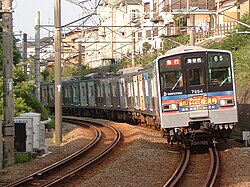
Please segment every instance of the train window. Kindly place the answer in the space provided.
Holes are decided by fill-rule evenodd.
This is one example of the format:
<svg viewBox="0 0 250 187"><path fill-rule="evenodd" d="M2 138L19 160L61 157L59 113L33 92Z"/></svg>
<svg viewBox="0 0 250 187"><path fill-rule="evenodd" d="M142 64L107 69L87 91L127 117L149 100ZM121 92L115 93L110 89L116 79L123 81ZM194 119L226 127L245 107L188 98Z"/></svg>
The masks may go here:
<svg viewBox="0 0 250 187"><path fill-rule="evenodd" d="M70 98L71 96L70 92L70 88L66 88L66 94L67 92L66 97Z"/></svg>
<svg viewBox="0 0 250 187"><path fill-rule="evenodd" d="M204 83L204 72L202 68L190 68L187 70L188 82L190 86L192 86L203 85Z"/></svg>
<svg viewBox="0 0 250 187"><path fill-rule="evenodd" d="M100 91L100 85L98 85L97 88L97 97L100 97L101 96Z"/></svg>
<svg viewBox="0 0 250 187"><path fill-rule="evenodd" d="M73 87L73 97L76 97L76 87Z"/></svg>
<svg viewBox="0 0 250 187"><path fill-rule="evenodd" d="M100 95L102 98L104 94L102 93L104 93L103 90L104 88L102 84L100 86Z"/></svg>
<svg viewBox="0 0 250 187"><path fill-rule="evenodd" d="M42 89L42 94L43 98L47 98L47 90L46 89Z"/></svg>
<svg viewBox="0 0 250 187"><path fill-rule="evenodd" d="M161 76L161 87L164 88L172 88L173 91L175 87L183 87L183 83L181 71L179 70L177 70L175 71L162 72L160 78Z"/></svg>
<svg viewBox="0 0 250 187"><path fill-rule="evenodd" d="M85 85L80 86L82 87L82 96L85 97L86 89Z"/></svg>
<svg viewBox="0 0 250 187"><path fill-rule="evenodd" d="M112 93L113 97L116 97L116 85L114 84L112 84Z"/></svg>
<svg viewBox="0 0 250 187"><path fill-rule="evenodd" d="M89 86L90 93L90 97L94 96L94 89L92 85Z"/></svg>
<svg viewBox="0 0 250 187"><path fill-rule="evenodd" d="M230 64L230 58L229 54L225 53L210 53L209 55L208 53L209 71L209 79L210 85L215 85L222 86L225 84L232 83L232 78Z"/></svg>
<svg viewBox="0 0 250 187"><path fill-rule="evenodd" d="M54 99L54 88L50 88L49 91L49 97L52 99Z"/></svg>

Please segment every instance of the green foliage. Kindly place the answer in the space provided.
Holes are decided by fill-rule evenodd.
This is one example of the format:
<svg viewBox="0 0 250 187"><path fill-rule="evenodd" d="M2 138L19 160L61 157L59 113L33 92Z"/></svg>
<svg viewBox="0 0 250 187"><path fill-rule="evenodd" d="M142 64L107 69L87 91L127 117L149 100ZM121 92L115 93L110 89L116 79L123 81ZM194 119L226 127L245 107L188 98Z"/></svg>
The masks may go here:
<svg viewBox="0 0 250 187"><path fill-rule="evenodd" d="M48 72L45 68L41 73L42 77L42 81L44 82L48 82L48 78L50 73L49 74L49 70Z"/></svg>
<svg viewBox="0 0 250 187"><path fill-rule="evenodd" d="M16 46L16 41L17 40L13 39L13 64L15 65L19 63L20 62L20 58L21 56ZM2 35L0 35L0 57L1 61L0 66L0 72L2 72L2 64L3 66L2 61L3 54L2 52L3 48L2 39Z"/></svg>
<svg viewBox="0 0 250 187"><path fill-rule="evenodd" d="M55 129L55 120L54 116L50 116L51 121L46 125L46 128L49 129Z"/></svg>
<svg viewBox="0 0 250 187"><path fill-rule="evenodd" d="M230 50L231 51L239 50L241 47L246 46L249 42L250 36L247 34L245 34L231 33L227 38L220 42L212 42L207 45L207 48Z"/></svg>
<svg viewBox="0 0 250 187"><path fill-rule="evenodd" d="M27 74L26 76L23 71L24 67L24 65L27 63L20 63L14 66L14 75L13 80L15 85L16 84L20 82L26 81L28 77L27 78Z"/></svg>
<svg viewBox="0 0 250 187"><path fill-rule="evenodd" d="M132 61L126 58L122 58L118 65L118 68L121 69L128 67L130 67L132 65Z"/></svg>
<svg viewBox="0 0 250 187"><path fill-rule="evenodd" d="M244 14L240 20L242 22L248 25L250 25L250 13L245 13L247 14ZM237 27L238 31L249 31L250 30L249 27L247 27L241 24L238 24Z"/></svg>
<svg viewBox="0 0 250 187"><path fill-rule="evenodd" d="M234 32L227 36L223 41L219 42L213 42L208 45L207 48L222 49L231 51L233 55L234 65L235 74L236 80L237 91L240 95L244 95L244 92L248 91L247 90L247 86L246 86L250 80L250 49L250 34L241 34ZM250 25L250 15L249 13L244 15L240 21L249 25ZM239 32L240 31L245 31L250 30L249 28L244 26L245 25L238 24L237 28Z"/></svg>
<svg viewBox="0 0 250 187"><path fill-rule="evenodd" d="M15 97L14 103L15 111L14 115L17 116L21 115L20 114L29 112L33 111L31 107L27 105L26 101L24 101L26 100L20 97Z"/></svg>
<svg viewBox="0 0 250 187"><path fill-rule="evenodd" d="M174 15L173 19L175 23L175 26L180 27L186 26L187 24L187 20L186 22L187 19L185 15L183 14L177 14L179 15Z"/></svg>
<svg viewBox="0 0 250 187"><path fill-rule="evenodd" d="M15 94L20 98L22 98L25 102L24 104L24 102L17 105L15 105L15 114L18 115L20 110L20 113L31 112L36 112L41 113L41 119L44 120L48 119L49 115L49 113L40 102L33 94L34 86L33 82L19 82L15 87ZM26 104L29 108L19 108L21 106ZM28 109L28 111L26 110ZM18 114L17 112L18 110Z"/></svg>
<svg viewBox="0 0 250 187"><path fill-rule="evenodd" d="M136 58L136 64L139 64L143 66L143 67L147 66L147 65L155 60L156 56L154 55L143 55L145 56L140 56Z"/></svg>
<svg viewBox="0 0 250 187"><path fill-rule="evenodd" d="M28 81L27 83L26 78L26 74L25 76L23 72L24 64L22 63L14 66L14 97L14 106L15 110L14 112L14 116L17 116L22 113L33 112L41 113L41 119L44 120L48 119L49 113L33 94L35 86L34 87L34 82ZM0 92L0 107L0 115L3 120L4 109L3 108L3 92ZM1 80L0 85L0 89L3 90L3 83ZM2 76L1 77L3 80Z"/></svg>
<svg viewBox="0 0 250 187"><path fill-rule="evenodd" d="M149 42L144 42L143 45L143 50L142 48L143 52L143 53L147 53L151 48L152 47L151 44L147 43Z"/></svg>
<svg viewBox="0 0 250 187"><path fill-rule="evenodd" d="M184 36L172 37L166 37L168 38L164 39L163 46L164 48L163 53L164 53L169 50L176 47L180 46L180 44L185 45L187 45L189 41L189 35L182 35Z"/></svg>
<svg viewBox="0 0 250 187"><path fill-rule="evenodd" d="M233 51L233 55L235 67L234 66L236 77L237 87L238 91L244 90L246 88L246 84L245 83L250 81L250 45L246 45L248 46L243 47L236 51ZM247 41L250 42L250 39Z"/></svg>
<svg viewBox="0 0 250 187"><path fill-rule="evenodd" d="M77 73L77 67L73 66L64 66L62 69L62 77L67 77L71 76L75 74L76 71Z"/></svg>
<svg viewBox="0 0 250 187"><path fill-rule="evenodd" d="M20 152L16 152L15 155L15 162L18 163L24 163L29 161L33 159L32 156L25 153Z"/></svg>

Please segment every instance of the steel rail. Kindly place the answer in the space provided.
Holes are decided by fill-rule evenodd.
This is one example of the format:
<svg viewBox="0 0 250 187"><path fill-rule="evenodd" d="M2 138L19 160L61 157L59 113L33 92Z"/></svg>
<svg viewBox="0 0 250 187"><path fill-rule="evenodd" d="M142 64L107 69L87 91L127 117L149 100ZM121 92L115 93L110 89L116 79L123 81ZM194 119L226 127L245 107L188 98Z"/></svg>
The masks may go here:
<svg viewBox="0 0 250 187"><path fill-rule="evenodd" d="M88 144L84 147L78 151L57 162L54 163L49 166L42 169L26 177L20 179L7 185L6 187L11 187L20 186L25 184L35 179L36 178L40 177L44 174L68 162L82 154L94 146L100 140L101 136L101 131L97 128L95 126L84 124L80 124L83 125L88 126L88 127L93 129L95 133L95 136L93 140ZM73 122L75 123L74 120Z"/></svg>
<svg viewBox="0 0 250 187"><path fill-rule="evenodd" d="M187 167L190 160L190 149L188 148L184 148L184 152L182 153L182 157L180 162L178 166L173 174L170 178L165 184L164 187L174 187L183 175Z"/></svg>
<svg viewBox="0 0 250 187"><path fill-rule="evenodd" d="M213 187L215 182L216 177L217 177L219 166L219 156L216 148L214 146L213 148L209 148L210 156L211 160L210 158L210 167L208 173L208 174L205 181L204 186L209 187Z"/></svg>
<svg viewBox="0 0 250 187"><path fill-rule="evenodd" d="M110 152L119 142L121 138L121 134L119 130L118 130L112 126L104 124L100 124L100 122L99 125L101 125L111 129L115 134L116 136L115 140L103 151L99 154L94 157L84 164L76 168L72 171L65 175L60 177L60 178L54 180L49 183L48 183L43 187L47 187L56 185L70 177L80 171L86 168L95 162L99 161L102 158ZM86 121L84 120L85 122L94 124L98 124L97 122Z"/></svg>

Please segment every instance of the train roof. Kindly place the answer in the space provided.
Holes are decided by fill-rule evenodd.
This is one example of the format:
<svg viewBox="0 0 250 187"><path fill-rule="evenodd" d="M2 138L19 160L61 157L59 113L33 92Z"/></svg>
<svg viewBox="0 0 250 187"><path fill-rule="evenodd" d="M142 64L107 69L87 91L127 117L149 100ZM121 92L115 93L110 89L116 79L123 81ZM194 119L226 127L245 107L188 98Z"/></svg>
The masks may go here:
<svg viewBox="0 0 250 187"><path fill-rule="evenodd" d="M180 46L178 47L177 47L167 51L166 54L170 54L183 52L187 51L198 50L205 50L205 48L197 46Z"/></svg>

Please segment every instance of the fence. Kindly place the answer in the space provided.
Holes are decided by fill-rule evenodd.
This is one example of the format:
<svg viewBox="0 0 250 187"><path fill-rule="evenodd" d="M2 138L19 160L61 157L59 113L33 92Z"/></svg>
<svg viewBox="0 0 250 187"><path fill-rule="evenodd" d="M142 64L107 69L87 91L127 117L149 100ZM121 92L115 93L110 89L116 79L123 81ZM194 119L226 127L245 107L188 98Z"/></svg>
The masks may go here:
<svg viewBox="0 0 250 187"><path fill-rule="evenodd" d="M233 32L231 31L235 31L237 23L235 22L230 22L228 23L220 24L220 25L214 28L206 30L207 31L200 31L195 33L195 38L197 43L198 42L204 40L207 38L215 36L224 36L228 33Z"/></svg>

